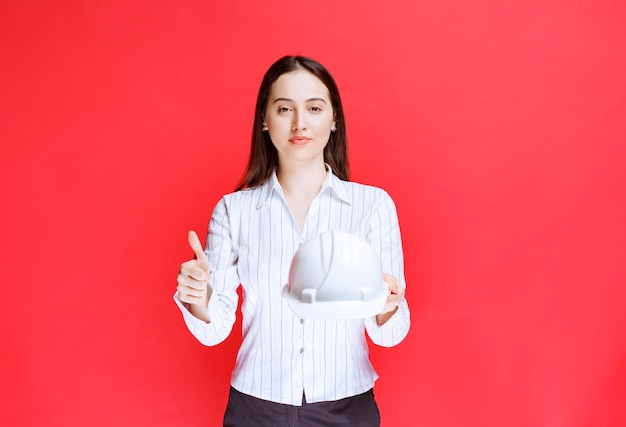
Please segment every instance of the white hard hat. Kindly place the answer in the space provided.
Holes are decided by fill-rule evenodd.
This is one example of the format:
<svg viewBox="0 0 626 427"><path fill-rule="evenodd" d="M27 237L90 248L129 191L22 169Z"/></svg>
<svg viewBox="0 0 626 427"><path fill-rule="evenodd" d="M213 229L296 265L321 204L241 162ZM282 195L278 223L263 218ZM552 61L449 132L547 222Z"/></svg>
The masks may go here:
<svg viewBox="0 0 626 427"><path fill-rule="evenodd" d="M316 319L349 319L370 317L379 313L384 306L389 292L388 285L384 282L381 264L377 254L367 241L351 234L331 229L304 243L295 254L291 264L288 283L283 290L283 295L288 301L293 311L301 317Z"/></svg>

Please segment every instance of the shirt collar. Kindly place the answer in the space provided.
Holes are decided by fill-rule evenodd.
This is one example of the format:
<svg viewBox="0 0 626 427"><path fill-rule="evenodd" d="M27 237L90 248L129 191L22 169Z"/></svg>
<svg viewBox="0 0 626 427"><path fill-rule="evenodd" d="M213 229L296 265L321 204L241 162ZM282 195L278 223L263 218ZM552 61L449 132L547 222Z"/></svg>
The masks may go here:
<svg viewBox="0 0 626 427"><path fill-rule="evenodd" d="M333 174L331 167L326 163L327 175L320 190L320 194L327 190L332 192L342 201L350 205L352 204L352 202L346 187L346 183ZM258 208L262 207L269 199L274 191L283 197L282 189L277 178L276 169L267 181L261 185L260 189L262 193L259 200Z"/></svg>

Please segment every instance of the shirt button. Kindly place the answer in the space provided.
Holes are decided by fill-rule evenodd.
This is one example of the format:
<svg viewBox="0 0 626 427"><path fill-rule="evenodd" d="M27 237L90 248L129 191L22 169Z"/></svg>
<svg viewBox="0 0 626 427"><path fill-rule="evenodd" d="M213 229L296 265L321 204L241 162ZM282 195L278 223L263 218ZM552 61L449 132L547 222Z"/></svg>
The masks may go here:
<svg viewBox="0 0 626 427"><path fill-rule="evenodd" d="M299 352L302 354L304 352L304 348L300 348Z"/></svg>
<svg viewBox="0 0 626 427"><path fill-rule="evenodd" d="M306 321L302 318L300 320L301 325L302 324Z"/></svg>

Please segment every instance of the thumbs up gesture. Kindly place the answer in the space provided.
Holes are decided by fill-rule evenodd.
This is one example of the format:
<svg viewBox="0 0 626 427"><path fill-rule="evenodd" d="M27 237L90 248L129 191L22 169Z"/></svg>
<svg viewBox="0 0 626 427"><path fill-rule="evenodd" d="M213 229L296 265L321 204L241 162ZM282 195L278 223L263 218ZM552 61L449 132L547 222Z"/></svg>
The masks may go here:
<svg viewBox="0 0 626 427"><path fill-rule="evenodd" d="M181 264L177 279L178 298L188 309L194 316L208 323L210 320L207 313L208 303L212 290L209 284L210 272L209 262L201 243L197 235L194 231L189 231L188 236L189 245L194 253L195 258Z"/></svg>

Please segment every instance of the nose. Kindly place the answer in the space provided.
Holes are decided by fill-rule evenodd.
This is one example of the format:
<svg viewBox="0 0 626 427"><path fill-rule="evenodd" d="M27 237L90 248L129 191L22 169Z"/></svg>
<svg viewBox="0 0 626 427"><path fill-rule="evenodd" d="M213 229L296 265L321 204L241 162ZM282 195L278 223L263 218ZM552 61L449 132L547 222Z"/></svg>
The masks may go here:
<svg viewBox="0 0 626 427"><path fill-rule="evenodd" d="M305 116L304 114L297 112L296 111L293 117L294 120L292 126L292 130L295 131L302 130L306 130L307 126Z"/></svg>

